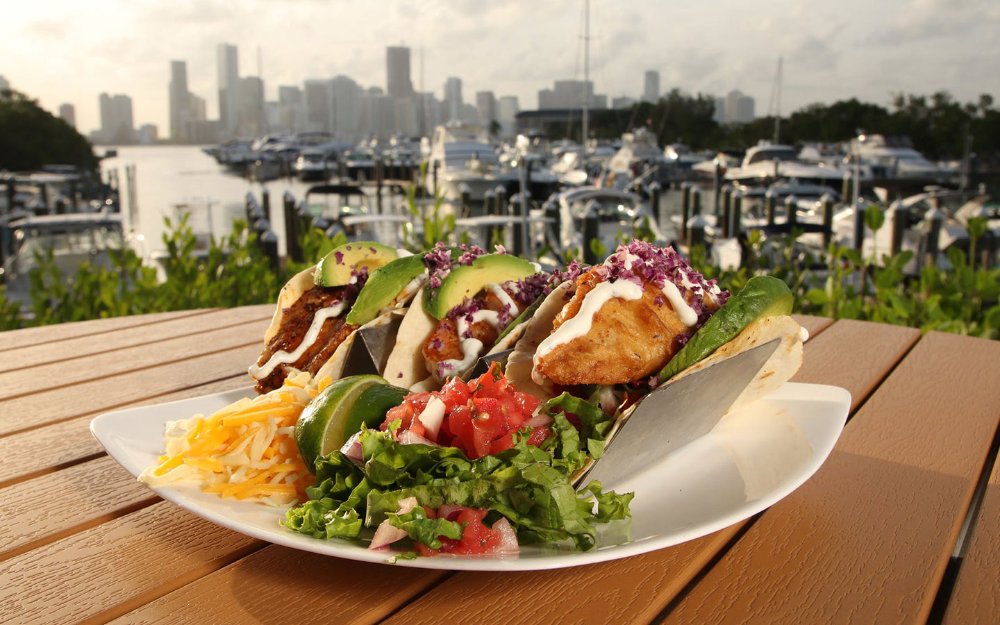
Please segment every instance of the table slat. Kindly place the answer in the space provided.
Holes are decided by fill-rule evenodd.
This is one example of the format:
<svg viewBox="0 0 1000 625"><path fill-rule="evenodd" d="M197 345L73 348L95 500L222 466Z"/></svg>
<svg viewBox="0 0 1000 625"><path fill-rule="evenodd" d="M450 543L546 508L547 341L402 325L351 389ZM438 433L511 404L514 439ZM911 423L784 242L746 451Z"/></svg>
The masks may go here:
<svg viewBox="0 0 1000 625"><path fill-rule="evenodd" d="M200 355L198 344L207 341L201 337L195 337L177 349L187 351L192 357L161 365L82 382L71 387L58 388L0 402L0 432L8 433L57 422L77 416L108 411L143 398L152 398L210 381L237 375L258 358L260 347L257 342ZM6 447L5 438L0 438L0 449Z"/></svg>
<svg viewBox="0 0 1000 625"><path fill-rule="evenodd" d="M969 623L984 623L995 622L1000 616L1000 460L994 465L968 545L944 619L944 625L963 625Z"/></svg>
<svg viewBox="0 0 1000 625"><path fill-rule="evenodd" d="M4 582L0 589L0 623L44 623L101 622L118 616L222 567L260 548L265 544L193 516L166 502L157 504L8 560L4 564ZM53 511L64 511L68 502Z"/></svg>
<svg viewBox="0 0 1000 625"><path fill-rule="evenodd" d="M87 415L28 431L0 438L0 486L52 471L59 467L65 467L102 454L103 449L88 429L93 415ZM238 375L206 384L200 384L162 395L149 397L140 392L121 408L162 403L225 391L248 388L249 382L245 375Z"/></svg>
<svg viewBox="0 0 1000 625"><path fill-rule="evenodd" d="M166 624L171 623L283 623L335 623L339 625L375 624L447 574L442 571L426 571L339 559L276 546L270 546L231 565L127 614L114 623Z"/></svg>
<svg viewBox="0 0 1000 625"><path fill-rule="evenodd" d="M226 328L222 328L206 333L188 335L161 341L152 345L143 345L91 355L85 358L73 359L0 374L0 394L6 399L0 402L0 435L23 428L25 424L21 418L12 421L8 418L16 412L6 408L19 397L29 397L57 393L73 396L78 386L91 381L173 363L190 366L192 359L204 354L252 345L259 351L262 345L254 339L254 331L260 327L260 319Z"/></svg>
<svg viewBox="0 0 1000 625"><path fill-rule="evenodd" d="M273 305L239 307L228 310L206 311L202 314L169 318L161 322L125 327L97 334L64 339L46 347L27 346L22 348L3 350L0 362L0 374L12 371L22 371L30 367L51 363L64 363L72 359L78 359L135 346L145 346L152 351L158 349L157 344L161 341L193 334L217 330L250 321L259 321L259 331L256 336L263 344L263 334L274 308ZM254 334L248 332L248 339L253 338Z"/></svg>
<svg viewBox="0 0 1000 625"><path fill-rule="evenodd" d="M142 315L118 317L66 323L12 330L0 333L0 354L7 350L29 346L45 344L83 336L113 332L126 328L154 324L173 319L197 316L216 309L186 310Z"/></svg>
<svg viewBox="0 0 1000 625"><path fill-rule="evenodd" d="M445 622L461 622L463 616L472 613L482 616L482 622L509 622L546 624L562 619L586 623L647 623L656 617L741 529L741 523L707 536L673 547L633 557L585 567L526 573L460 573L446 580L415 604L408 606L387 622L403 624L435 624ZM813 338L805 345L805 363L796 378L799 382L844 384L854 398L862 397L890 371L918 338L919 333L911 329L860 323L837 322ZM841 377L840 371L855 368L859 373Z"/></svg>
<svg viewBox="0 0 1000 625"><path fill-rule="evenodd" d="M812 623L839 622L879 623L925 622L962 523L1000 416L1000 386L985 383L984 375L1000 361L1000 343L959 336L932 333L924 337L849 423L833 454L813 479L763 515L667 616L666 623L724 623L733 622Z"/></svg>
<svg viewBox="0 0 1000 625"><path fill-rule="evenodd" d="M108 456L106 456L1 490L0 491L0 561L85 528L96 525L158 500L157 496ZM50 506L42 502L63 502L64 513L54 513Z"/></svg>

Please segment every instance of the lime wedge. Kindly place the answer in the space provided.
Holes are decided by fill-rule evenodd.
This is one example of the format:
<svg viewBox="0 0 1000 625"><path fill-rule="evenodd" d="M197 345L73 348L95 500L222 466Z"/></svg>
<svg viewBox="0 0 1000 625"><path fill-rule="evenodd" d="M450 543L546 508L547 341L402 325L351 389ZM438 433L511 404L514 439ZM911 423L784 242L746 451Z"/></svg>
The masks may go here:
<svg viewBox="0 0 1000 625"><path fill-rule="evenodd" d="M323 390L302 412L295 427L295 436L299 451L307 467L312 471L317 458L323 457L340 448L355 431L359 430L362 424L375 425L383 419L386 411L401 402L406 390L392 387L378 375L359 375L340 379ZM384 389L376 392L365 393L374 389Z"/></svg>

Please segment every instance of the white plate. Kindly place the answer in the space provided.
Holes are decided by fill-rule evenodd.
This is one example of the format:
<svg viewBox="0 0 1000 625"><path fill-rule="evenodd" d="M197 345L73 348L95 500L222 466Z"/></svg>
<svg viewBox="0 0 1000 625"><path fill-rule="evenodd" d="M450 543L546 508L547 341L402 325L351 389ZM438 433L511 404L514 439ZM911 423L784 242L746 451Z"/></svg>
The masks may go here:
<svg viewBox="0 0 1000 625"><path fill-rule="evenodd" d="M648 552L700 537L735 523L771 506L807 480L821 465L837 441L849 411L850 394L839 387L788 383L776 392L745 409L727 415L711 433L664 457L660 462L623 483L619 491L635 491L631 520L599 526L597 548L586 552L551 546L523 546L519 556L502 558L441 556L397 561L398 565L427 568L467 570L532 570L582 565ZM387 562L390 556L383 552L369 551L359 542L315 539L289 531L278 525L285 512L257 504L225 500L201 492L194 486L153 489L162 497L216 524L266 541L311 552L364 561ZM188 400L109 413L93 419L90 430L113 458L135 475L154 463L163 449L164 422L203 413L207 414L251 393L247 390L210 395Z"/></svg>

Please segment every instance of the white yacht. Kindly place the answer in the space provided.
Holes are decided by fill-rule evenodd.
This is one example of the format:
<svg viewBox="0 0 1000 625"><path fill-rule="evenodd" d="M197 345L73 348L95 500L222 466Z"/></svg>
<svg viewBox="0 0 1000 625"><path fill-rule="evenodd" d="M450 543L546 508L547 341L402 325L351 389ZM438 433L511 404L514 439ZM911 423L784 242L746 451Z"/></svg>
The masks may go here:
<svg viewBox="0 0 1000 625"><path fill-rule="evenodd" d="M783 179L794 179L800 182L839 186L846 170L821 164L811 164L801 161L795 149L791 146L766 144L755 146L747 150L740 167L727 169L725 179L731 181L758 183Z"/></svg>
<svg viewBox="0 0 1000 625"><path fill-rule="evenodd" d="M906 138L890 139L880 134L862 134L851 141L851 155L856 155L861 165L867 169L873 178L894 179L924 179L942 182L954 181L959 173L956 169L943 167L930 161L914 148Z"/></svg>
<svg viewBox="0 0 1000 625"><path fill-rule="evenodd" d="M498 158L494 148L488 141L485 131L481 127L456 123L436 127L429 158L428 187L431 192L450 200L460 200L464 191L468 191L471 202L482 202L486 191L495 189L499 185L513 184L517 179L513 172L507 173L501 171Z"/></svg>

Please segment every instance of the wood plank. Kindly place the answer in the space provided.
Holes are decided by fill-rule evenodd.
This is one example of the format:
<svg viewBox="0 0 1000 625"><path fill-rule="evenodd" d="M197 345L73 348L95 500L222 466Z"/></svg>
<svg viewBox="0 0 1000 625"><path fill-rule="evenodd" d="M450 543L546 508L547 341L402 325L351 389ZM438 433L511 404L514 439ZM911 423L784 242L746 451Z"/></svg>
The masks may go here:
<svg viewBox="0 0 1000 625"><path fill-rule="evenodd" d="M744 524L738 524L715 533L674 547L620 560L580 568L510 574L504 573L461 573L446 580L422 598L419 603L405 608L387 622L401 624L461 622L462 616L472 613L482 616L484 622L548 623L565 619L582 623L649 623L712 560L739 531ZM856 403L891 370L918 338L919 333L911 329L856 322L839 321L810 339L805 347L805 363L795 380L802 382L846 385Z"/></svg>
<svg viewBox="0 0 1000 625"><path fill-rule="evenodd" d="M811 481L765 513L670 612L665 623L718 623L729 622L808 623L843 622L878 623L924 622L929 614L995 431L1000 410L1000 386L985 383L984 372L992 371L1000 360L1000 342L931 332L926 334L847 426L834 453Z"/></svg>
<svg viewBox="0 0 1000 625"><path fill-rule="evenodd" d="M94 413L52 425L9 436L0 439L0 487L37 476L102 455L104 450L90 432L89 425ZM139 393L142 399L135 398L121 408L129 406L151 405L225 391L248 388L249 383L246 375L235 375L228 378L205 384L193 386L159 396L149 396ZM4 491L0 489L0 495L4 495Z"/></svg>
<svg viewBox="0 0 1000 625"><path fill-rule="evenodd" d="M338 625L375 624L447 574L442 571L423 570L352 561L303 552L279 546L270 546L121 617L112 623L178 624L199 622L206 623L279 623L289 621L304 623L332 622Z"/></svg>
<svg viewBox="0 0 1000 625"><path fill-rule="evenodd" d="M0 589L0 623L40 623L103 622L144 604L257 550L265 544L198 518L167 502L162 502L11 559L4 563L4 582Z"/></svg>
<svg viewBox="0 0 1000 625"><path fill-rule="evenodd" d="M967 542L967 548L944 620L944 625L963 625L969 623L984 623L995 622L1000 614L1000 462L995 462L972 533Z"/></svg>
<svg viewBox="0 0 1000 625"><path fill-rule="evenodd" d="M793 319L802 326L805 327L811 337L819 334L833 324L833 320L829 318L805 315L797 315L792 315Z"/></svg>
<svg viewBox="0 0 1000 625"><path fill-rule="evenodd" d="M174 311L141 315L118 317L66 323L13 330L0 333L0 352L12 349L55 342L78 337L113 332L126 328L154 324L173 319L196 316L216 309L195 309L197 310Z"/></svg>
<svg viewBox="0 0 1000 625"><path fill-rule="evenodd" d="M135 346L155 344L165 340L219 329L251 321L260 321L259 339L263 345L264 331L274 309L273 305L247 306L227 310L207 311L202 314L170 318L160 322L122 328L112 331L65 339L48 347L30 346L5 350L0 365L0 374L12 371L22 371L30 367L50 363L64 363L66 367L72 366L71 360L91 357L94 355Z"/></svg>
<svg viewBox="0 0 1000 625"><path fill-rule="evenodd" d="M144 398L162 395L214 380L231 377L238 374L257 358L261 347L255 341L251 344L208 353L195 351L195 344L187 347L196 357L84 382L65 388L58 388L0 402L0 433L6 434L57 422L85 414L95 414L117 408ZM206 342L211 348L213 340L199 337L198 342ZM0 450L7 445L4 438L0 438Z"/></svg>
<svg viewBox="0 0 1000 625"><path fill-rule="evenodd" d="M10 419L18 414L17 399L34 396L49 397L57 393L72 396L86 383L108 377L140 372L145 369L180 363L187 367L198 356L246 346L255 346L259 354L263 344L255 337L261 326L261 319L161 341L150 345L143 345L97 354L82 358L36 366L31 368L0 373L0 412L0 435L24 428L22 418ZM256 357L252 357L244 366L249 366Z"/></svg>
<svg viewBox="0 0 1000 625"><path fill-rule="evenodd" d="M60 538L107 521L159 500L154 493L109 457L105 456L0 491L0 561ZM41 502L66 502L69 514L53 514L53 509Z"/></svg>

